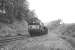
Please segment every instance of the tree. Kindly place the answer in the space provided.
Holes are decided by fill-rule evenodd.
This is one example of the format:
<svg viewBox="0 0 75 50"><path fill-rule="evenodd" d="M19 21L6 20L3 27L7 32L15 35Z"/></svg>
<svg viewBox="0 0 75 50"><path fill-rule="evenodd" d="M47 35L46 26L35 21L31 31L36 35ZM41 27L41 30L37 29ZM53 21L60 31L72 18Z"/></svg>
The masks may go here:
<svg viewBox="0 0 75 50"><path fill-rule="evenodd" d="M2 8L4 8L6 12L6 15L3 16L3 15L4 14L0 15L0 17L1 15L0 20L4 20L2 22L5 20L6 21L5 19L7 19L7 24L9 20L9 23L13 23L15 21L20 21L24 20L29 21L31 19L29 18L35 17L34 13L35 14L34 12L29 10L28 3L26 0L1 0L0 1L2 1L1 4L3 4Z"/></svg>
<svg viewBox="0 0 75 50"><path fill-rule="evenodd" d="M62 24L60 24L62 20L60 19L52 21L51 22L47 24L47 26L50 31L54 30L60 26Z"/></svg>

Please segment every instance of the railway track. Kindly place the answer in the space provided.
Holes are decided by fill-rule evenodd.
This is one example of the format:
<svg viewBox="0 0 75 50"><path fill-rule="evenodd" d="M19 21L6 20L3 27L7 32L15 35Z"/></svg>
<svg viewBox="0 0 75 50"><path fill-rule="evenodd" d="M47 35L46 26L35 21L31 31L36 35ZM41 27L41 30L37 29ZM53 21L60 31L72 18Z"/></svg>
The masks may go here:
<svg viewBox="0 0 75 50"><path fill-rule="evenodd" d="M7 45L11 42L19 40L28 39L29 36L25 35L21 35L23 36L12 36L2 37L2 39L0 39L0 47L6 46Z"/></svg>

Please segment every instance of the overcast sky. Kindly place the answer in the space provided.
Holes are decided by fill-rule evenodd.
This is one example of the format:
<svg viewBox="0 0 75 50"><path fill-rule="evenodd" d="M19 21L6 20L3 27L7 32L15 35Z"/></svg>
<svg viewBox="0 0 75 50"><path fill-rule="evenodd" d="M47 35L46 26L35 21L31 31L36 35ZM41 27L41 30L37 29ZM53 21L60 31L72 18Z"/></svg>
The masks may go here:
<svg viewBox="0 0 75 50"><path fill-rule="evenodd" d="M45 22L43 23L49 22L56 19L60 18L63 19L64 22L67 23L71 23L75 22L75 0L28 0L30 3L30 9L35 9L36 14L37 14L39 19L43 22Z"/></svg>

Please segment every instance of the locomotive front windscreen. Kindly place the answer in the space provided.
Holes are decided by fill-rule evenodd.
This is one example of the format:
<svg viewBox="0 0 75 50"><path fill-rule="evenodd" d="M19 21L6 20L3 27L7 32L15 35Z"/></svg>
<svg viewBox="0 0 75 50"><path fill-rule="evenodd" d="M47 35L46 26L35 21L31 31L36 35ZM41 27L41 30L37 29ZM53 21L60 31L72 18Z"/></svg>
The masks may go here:
<svg viewBox="0 0 75 50"><path fill-rule="evenodd" d="M29 25L29 28L32 29L39 29L39 25Z"/></svg>

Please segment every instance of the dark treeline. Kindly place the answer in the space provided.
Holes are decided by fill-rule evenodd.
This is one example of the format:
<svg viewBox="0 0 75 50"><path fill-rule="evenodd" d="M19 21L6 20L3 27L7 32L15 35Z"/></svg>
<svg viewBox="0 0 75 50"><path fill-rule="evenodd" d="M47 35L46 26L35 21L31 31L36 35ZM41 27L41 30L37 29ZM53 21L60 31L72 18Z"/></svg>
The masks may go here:
<svg viewBox="0 0 75 50"><path fill-rule="evenodd" d="M29 10L28 3L26 0L0 0L0 22L5 23L13 23L15 21L22 21L24 18L28 23L29 21L32 17L36 17L34 15L35 13L34 12ZM4 13L4 11L5 11L5 12Z"/></svg>

